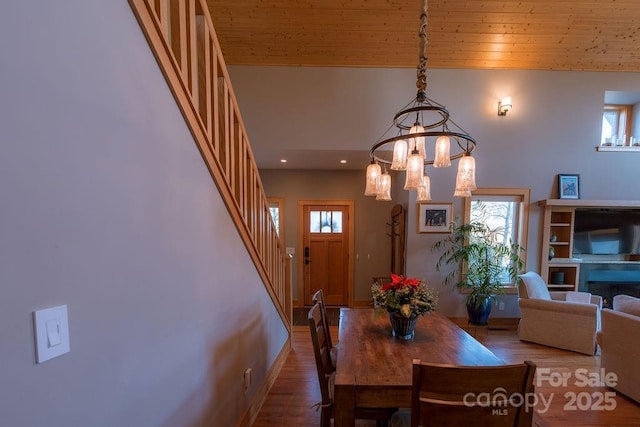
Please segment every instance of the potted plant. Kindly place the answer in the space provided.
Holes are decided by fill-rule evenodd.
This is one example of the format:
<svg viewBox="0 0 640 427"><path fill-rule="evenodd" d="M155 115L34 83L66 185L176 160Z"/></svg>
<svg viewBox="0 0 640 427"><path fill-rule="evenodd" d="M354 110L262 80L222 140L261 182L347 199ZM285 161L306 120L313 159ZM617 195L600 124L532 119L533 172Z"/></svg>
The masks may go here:
<svg viewBox="0 0 640 427"><path fill-rule="evenodd" d="M437 295L427 286L425 282L415 278L409 278L391 273L391 283L373 283L371 287L374 305L378 309L384 309L388 312L392 328L393 335L405 339L412 339L414 334L414 329L418 316L434 310L437 303Z"/></svg>
<svg viewBox="0 0 640 427"><path fill-rule="evenodd" d="M440 271L445 265L456 264L459 268L450 271L444 278L444 284L449 285L457 278L455 285L459 289L468 291L466 303L470 323L482 325L487 324L487 320L491 310L491 300L498 294L503 294L503 282L507 280L515 280L524 267L524 262L521 255L524 250L520 245L513 243L504 243L500 241L500 229L493 229L481 222L473 222L468 224L454 225L451 234L433 245L432 250L436 251L444 250L436 263L436 270Z"/></svg>

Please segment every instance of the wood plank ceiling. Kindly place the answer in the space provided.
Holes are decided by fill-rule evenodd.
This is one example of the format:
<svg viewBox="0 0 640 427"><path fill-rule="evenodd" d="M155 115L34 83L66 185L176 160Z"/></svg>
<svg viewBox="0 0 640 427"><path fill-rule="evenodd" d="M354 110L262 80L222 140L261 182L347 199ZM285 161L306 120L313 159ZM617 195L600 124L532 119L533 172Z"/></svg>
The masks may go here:
<svg viewBox="0 0 640 427"><path fill-rule="evenodd" d="M428 67L439 68L572 70L611 71L640 71L640 0L430 0L428 7ZM417 66L419 16L422 0L207 0L226 63L234 65L344 66L349 67L413 67Z"/></svg>

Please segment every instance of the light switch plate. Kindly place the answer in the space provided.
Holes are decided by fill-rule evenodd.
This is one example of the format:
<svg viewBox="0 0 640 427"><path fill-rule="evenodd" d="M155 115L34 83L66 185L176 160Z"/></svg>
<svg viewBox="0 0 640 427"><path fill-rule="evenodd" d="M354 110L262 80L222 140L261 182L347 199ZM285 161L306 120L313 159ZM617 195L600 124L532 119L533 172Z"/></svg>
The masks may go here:
<svg viewBox="0 0 640 427"><path fill-rule="evenodd" d="M62 306L54 307L33 312L34 331L36 348L36 362L41 363L70 351L70 347L68 323L68 317L67 304Z"/></svg>

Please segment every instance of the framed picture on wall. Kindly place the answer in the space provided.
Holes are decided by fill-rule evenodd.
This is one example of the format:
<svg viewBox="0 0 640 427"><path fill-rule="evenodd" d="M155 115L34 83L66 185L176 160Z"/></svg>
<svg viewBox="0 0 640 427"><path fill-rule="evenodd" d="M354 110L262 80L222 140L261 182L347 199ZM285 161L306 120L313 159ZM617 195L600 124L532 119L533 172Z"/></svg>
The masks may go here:
<svg viewBox="0 0 640 427"><path fill-rule="evenodd" d="M558 193L560 199L579 199L580 197L579 174L558 174Z"/></svg>
<svg viewBox="0 0 640 427"><path fill-rule="evenodd" d="M449 233L451 229L451 225L453 220L453 203L441 203L421 202L418 206L418 233Z"/></svg>

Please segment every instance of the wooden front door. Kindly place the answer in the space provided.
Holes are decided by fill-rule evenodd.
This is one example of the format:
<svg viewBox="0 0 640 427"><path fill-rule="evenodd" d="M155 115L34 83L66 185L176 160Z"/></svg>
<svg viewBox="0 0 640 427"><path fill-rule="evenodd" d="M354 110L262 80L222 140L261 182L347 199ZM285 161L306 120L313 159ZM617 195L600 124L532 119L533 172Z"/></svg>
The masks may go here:
<svg viewBox="0 0 640 427"><path fill-rule="evenodd" d="M323 290L326 305L348 305L352 276L351 270L350 213L352 204L305 204L302 207L302 244L301 257L304 287L304 304L309 306L312 302L311 297L319 289Z"/></svg>

